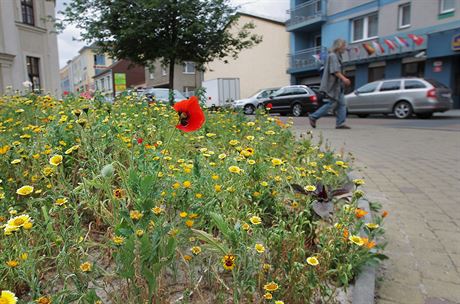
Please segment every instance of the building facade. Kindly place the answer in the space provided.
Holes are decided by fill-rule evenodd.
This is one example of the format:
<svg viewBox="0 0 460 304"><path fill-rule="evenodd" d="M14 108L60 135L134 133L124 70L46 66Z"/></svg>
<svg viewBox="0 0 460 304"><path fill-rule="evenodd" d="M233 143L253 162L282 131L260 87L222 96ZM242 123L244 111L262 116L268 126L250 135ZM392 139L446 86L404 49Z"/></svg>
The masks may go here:
<svg viewBox="0 0 460 304"><path fill-rule="evenodd" d="M94 80L94 76L106 69L114 62L107 54L101 54L96 46L92 45L90 46L86 46L79 50L78 55L71 60L68 61L65 67L61 68L59 72L61 83L61 90L75 93L80 92L94 92L96 88Z"/></svg>
<svg viewBox="0 0 460 304"><path fill-rule="evenodd" d="M94 77L95 86L96 90L107 95L116 96L116 94L128 89L136 89L145 87L145 67L137 65L128 60L123 59L114 62L113 64L106 69L101 71L96 75Z"/></svg>
<svg viewBox="0 0 460 304"><path fill-rule="evenodd" d="M346 75L352 80L352 90L374 80L408 76L414 76L437 80L453 89L454 108L460 108L460 0L432 0L428 1L410 0L350 0L346 1L324 0L291 0L290 19L287 23L287 30L291 33L289 73L293 84L319 84L321 62L327 54L327 50L338 37L348 41L348 49L343 57Z"/></svg>
<svg viewBox="0 0 460 304"><path fill-rule="evenodd" d="M251 48L242 50L238 55L238 59L228 58L221 60L216 60L207 64L204 76L204 80L209 80L219 78L240 78L240 94L241 98L245 98L249 97L261 89L268 88L279 87L289 85L288 62L286 55L289 53L289 35L286 31L285 23L281 21L272 19L267 17L244 13L240 13L240 18L236 27L243 24L250 22L254 23L255 27L253 32L262 36L262 42Z"/></svg>
<svg viewBox="0 0 460 304"><path fill-rule="evenodd" d="M0 94L4 93L8 87L17 90L25 89L23 83L30 82L33 90L56 95L60 95L59 67L57 37L54 27L54 23L51 19L55 17L55 0L9 0L0 2Z"/></svg>
<svg viewBox="0 0 460 304"><path fill-rule="evenodd" d="M174 68L174 89L184 93L185 96L190 97L196 89L200 87L203 80L203 72L197 69L193 62L185 62L182 64L176 64ZM153 87L156 88L169 88L169 66L163 66L159 60L154 63L152 68L145 68L146 87L149 88Z"/></svg>

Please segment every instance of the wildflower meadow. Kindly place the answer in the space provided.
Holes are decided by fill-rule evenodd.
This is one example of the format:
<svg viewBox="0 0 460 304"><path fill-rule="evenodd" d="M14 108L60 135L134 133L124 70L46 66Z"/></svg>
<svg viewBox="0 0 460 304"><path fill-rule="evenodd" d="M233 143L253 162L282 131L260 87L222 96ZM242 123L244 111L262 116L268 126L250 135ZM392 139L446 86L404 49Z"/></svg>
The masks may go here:
<svg viewBox="0 0 460 304"><path fill-rule="evenodd" d="M323 303L332 302L338 291L347 289L365 264L379 262L383 257L383 220L386 215L373 203L372 222L362 220L368 211L357 208L357 201L366 195L360 188L364 180L350 180L347 174L351 169L350 159L309 138L297 140L291 130L292 122L283 123L276 117L261 112L251 118L235 112L203 110L195 97L172 106L160 103L148 103L134 96L121 96L112 104L95 99L66 95L64 99L28 94L0 96L0 303L92 303Z"/></svg>

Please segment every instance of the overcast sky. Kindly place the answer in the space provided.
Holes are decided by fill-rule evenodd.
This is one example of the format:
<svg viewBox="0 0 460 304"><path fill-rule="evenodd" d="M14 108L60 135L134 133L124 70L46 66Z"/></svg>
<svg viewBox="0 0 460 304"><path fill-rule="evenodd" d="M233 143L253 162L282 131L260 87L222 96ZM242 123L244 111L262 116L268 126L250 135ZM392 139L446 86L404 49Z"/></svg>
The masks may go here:
<svg viewBox="0 0 460 304"><path fill-rule="evenodd" d="M289 0L230 0L235 5L239 5L241 10L246 12L275 18L285 21L287 18L286 12L289 8ZM75 40L79 38L79 32L74 26L68 26L58 37L59 56L60 62L60 67L64 67L67 61L78 55L78 51L85 45L82 41ZM58 12L64 8L64 3L72 2L70 0L57 0L56 11Z"/></svg>

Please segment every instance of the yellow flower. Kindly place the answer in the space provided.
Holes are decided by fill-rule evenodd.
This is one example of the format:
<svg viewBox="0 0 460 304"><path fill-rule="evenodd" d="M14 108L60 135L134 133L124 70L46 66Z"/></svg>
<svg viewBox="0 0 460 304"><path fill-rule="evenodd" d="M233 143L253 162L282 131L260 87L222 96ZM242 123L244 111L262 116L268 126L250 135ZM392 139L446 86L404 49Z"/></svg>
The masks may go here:
<svg viewBox="0 0 460 304"><path fill-rule="evenodd" d="M52 174L54 170L52 167L46 166L42 171L45 176L48 176Z"/></svg>
<svg viewBox="0 0 460 304"><path fill-rule="evenodd" d="M235 265L236 256L229 254L230 255L225 255L222 259L223 266L225 270L229 270L230 272L234 268L236 264Z"/></svg>
<svg viewBox="0 0 460 304"><path fill-rule="evenodd" d="M228 168L229 172L234 173L240 174L243 170L237 166L231 166Z"/></svg>
<svg viewBox="0 0 460 304"><path fill-rule="evenodd" d="M201 251L201 247L197 246L195 246L191 248L192 253L195 255L196 255L200 254L202 250Z"/></svg>
<svg viewBox="0 0 460 304"><path fill-rule="evenodd" d="M239 141L237 140L230 140L229 143L230 145L235 146L239 144Z"/></svg>
<svg viewBox="0 0 460 304"><path fill-rule="evenodd" d="M318 259L314 256L309 257L307 259L307 263L312 266L317 266L319 263Z"/></svg>
<svg viewBox="0 0 460 304"><path fill-rule="evenodd" d="M379 228L379 224L375 223L366 223L365 225L370 229L375 229Z"/></svg>
<svg viewBox="0 0 460 304"><path fill-rule="evenodd" d="M268 300L271 300L273 298L272 294L267 292L268 293L265 293L263 297Z"/></svg>
<svg viewBox="0 0 460 304"><path fill-rule="evenodd" d="M355 235L351 235L349 238L350 241L355 244L359 246L365 245L364 244L364 240L360 237Z"/></svg>
<svg viewBox="0 0 460 304"><path fill-rule="evenodd" d="M50 158L49 163L52 165L57 166L62 163L63 158L62 155L55 155Z"/></svg>
<svg viewBox="0 0 460 304"><path fill-rule="evenodd" d="M258 243L255 245L255 250L259 253L263 253L265 250L265 248L262 244Z"/></svg>
<svg viewBox="0 0 460 304"><path fill-rule="evenodd" d="M187 217L188 213L186 212L182 212L178 215L182 218L183 218Z"/></svg>
<svg viewBox="0 0 460 304"><path fill-rule="evenodd" d="M21 259L25 261L26 260L28 259L28 253L22 253L20 256Z"/></svg>
<svg viewBox="0 0 460 304"><path fill-rule="evenodd" d="M248 161L247 159L247 163L250 165L254 165L256 163L255 160L249 159Z"/></svg>
<svg viewBox="0 0 460 304"><path fill-rule="evenodd" d="M7 227L17 227L15 228L23 227L26 223L31 222L31 219L29 215L25 214L11 218L7 223Z"/></svg>
<svg viewBox="0 0 460 304"><path fill-rule="evenodd" d="M190 188L191 186L191 182L189 181L184 181L183 183L183 187L186 188Z"/></svg>
<svg viewBox="0 0 460 304"><path fill-rule="evenodd" d="M214 188L215 192L221 192L222 190L222 186L220 185L214 185Z"/></svg>
<svg viewBox="0 0 460 304"><path fill-rule="evenodd" d="M23 196L26 196L30 194L34 191L34 187L27 185L22 187L18 189L17 189L16 193Z"/></svg>
<svg viewBox="0 0 460 304"><path fill-rule="evenodd" d="M130 218L134 220L140 220L143 216L143 215L140 211L136 210L132 210L131 212L130 210Z"/></svg>
<svg viewBox="0 0 460 304"><path fill-rule="evenodd" d="M57 200L56 198L55 204L59 206L61 206L68 202L67 198L58 198Z"/></svg>
<svg viewBox="0 0 460 304"><path fill-rule="evenodd" d="M45 296L43 296L34 301L38 304L51 304L52 302L50 298Z"/></svg>
<svg viewBox="0 0 460 304"><path fill-rule="evenodd" d="M278 300L273 303L275 304L284 304L284 301Z"/></svg>
<svg viewBox="0 0 460 304"><path fill-rule="evenodd" d="M188 219L185 223L186 226L190 228L193 226L194 222L195 221L189 220Z"/></svg>
<svg viewBox="0 0 460 304"><path fill-rule="evenodd" d="M307 185L304 189L308 192L312 192L316 190L317 189L316 186L312 185Z"/></svg>
<svg viewBox="0 0 460 304"><path fill-rule="evenodd" d="M0 296L0 303L3 304L16 304L18 300L14 293L10 291L6 290L2 290Z"/></svg>
<svg viewBox="0 0 460 304"><path fill-rule="evenodd" d="M266 263L264 263L262 268L263 268L264 271L267 272L271 270L271 265Z"/></svg>
<svg viewBox="0 0 460 304"><path fill-rule="evenodd" d="M152 207L152 212L157 215L161 214L164 210L165 209L160 208L162 207L157 206L153 208Z"/></svg>
<svg viewBox="0 0 460 304"><path fill-rule="evenodd" d="M21 162L21 159L13 159L15 160L11 161L11 164L17 164Z"/></svg>
<svg viewBox="0 0 460 304"><path fill-rule="evenodd" d="M248 230L250 229L250 225L248 223L244 223L242 226L242 229L247 231Z"/></svg>
<svg viewBox="0 0 460 304"><path fill-rule="evenodd" d="M10 146L6 145L1 147L0 148L0 155L6 154L10 149Z"/></svg>
<svg viewBox="0 0 460 304"><path fill-rule="evenodd" d="M258 225L262 223L261 218L257 216L253 216L249 219L250 221L253 225Z"/></svg>
<svg viewBox="0 0 460 304"><path fill-rule="evenodd" d="M228 156L224 153L220 154L218 156L219 159L224 159Z"/></svg>
<svg viewBox="0 0 460 304"><path fill-rule="evenodd" d="M272 281L272 282L269 283L264 285L264 290L268 291L269 292L273 292L277 290L278 290L279 286L278 284Z"/></svg>
<svg viewBox="0 0 460 304"><path fill-rule="evenodd" d="M246 135L246 139L250 141L254 140L255 137L251 135L247 136Z"/></svg>
<svg viewBox="0 0 460 304"><path fill-rule="evenodd" d="M135 231L137 237L142 237L144 234L144 230L140 229L137 229L136 232Z"/></svg>
<svg viewBox="0 0 460 304"><path fill-rule="evenodd" d="M9 267L14 268L18 266L19 266L19 262L15 260L10 260L6 262L6 265Z"/></svg>
<svg viewBox="0 0 460 304"><path fill-rule="evenodd" d="M122 245L124 243L125 239L124 237L120 236L114 236L113 235L112 240L115 245Z"/></svg>
<svg viewBox="0 0 460 304"><path fill-rule="evenodd" d="M280 159L276 158L272 158L271 163L272 161L273 166L278 166L283 164L283 161Z"/></svg>
<svg viewBox="0 0 460 304"><path fill-rule="evenodd" d="M358 186L360 185L364 185L365 183L366 182L362 179L355 179L354 178L353 183Z"/></svg>
<svg viewBox="0 0 460 304"><path fill-rule="evenodd" d="M180 183L177 182L173 184L173 188L176 189L180 188Z"/></svg>
<svg viewBox="0 0 460 304"><path fill-rule="evenodd" d="M199 199L203 197L203 194L199 193L197 193L196 192L195 197Z"/></svg>
<svg viewBox="0 0 460 304"><path fill-rule="evenodd" d="M81 264L80 267L79 267L82 272L90 272L92 269L92 264L89 262L85 262Z"/></svg>
<svg viewBox="0 0 460 304"><path fill-rule="evenodd" d="M33 224L33 223L29 221L29 222L24 223L23 228L23 229L28 230L30 230L32 228Z"/></svg>
<svg viewBox="0 0 460 304"><path fill-rule="evenodd" d="M212 179L214 180L218 180L219 178L219 176L217 175L212 175Z"/></svg>
<svg viewBox="0 0 460 304"><path fill-rule="evenodd" d="M267 187L268 185L269 184L265 181L262 181L260 184L262 185L260 186Z"/></svg>

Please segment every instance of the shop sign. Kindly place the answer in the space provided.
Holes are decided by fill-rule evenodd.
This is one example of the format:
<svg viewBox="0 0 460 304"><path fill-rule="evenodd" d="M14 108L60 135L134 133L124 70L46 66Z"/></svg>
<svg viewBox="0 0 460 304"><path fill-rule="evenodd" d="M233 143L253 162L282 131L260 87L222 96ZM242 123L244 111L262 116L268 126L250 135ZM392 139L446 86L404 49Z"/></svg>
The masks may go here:
<svg viewBox="0 0 460 304"><path fill-rule="evenodd" d="M126 90L126 74L124 73L114 73L115 90L116 92L120 92Z"/></svg>
<svg viewBox="0 0 460 304"><path fill-rule="evenodd" d="M442 71L442 67L443 63L442 61L434 61L433 64L433 72L440 72Z"/></svg>
<svg viewBox="0 0 460 304"><path fill-rule="evenodd" d="M456 51L460 51L460 33L455 35L454 35L452 39L452 50Z"/></svg>

